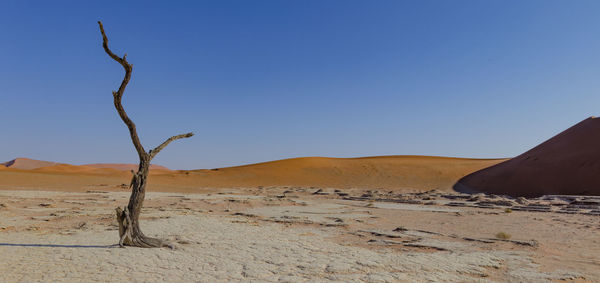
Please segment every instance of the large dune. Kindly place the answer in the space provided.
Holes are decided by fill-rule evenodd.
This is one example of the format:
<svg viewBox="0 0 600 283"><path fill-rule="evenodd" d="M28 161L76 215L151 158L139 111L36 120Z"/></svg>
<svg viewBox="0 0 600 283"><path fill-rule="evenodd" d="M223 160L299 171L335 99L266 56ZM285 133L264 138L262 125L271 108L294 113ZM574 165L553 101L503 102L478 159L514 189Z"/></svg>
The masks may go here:
<svg viewBox="0 0 600 283"><path fill-rule="evenodd" d="M482 170L473 173L460 180L455 187L458 191L475 191L516 196L536 196L552 194L581 195L600 195L600 119L592 117L586 119L530 150L514 158Z"/></svg>
<svg viewBox="0 0 600 283"><path fill-rule="evenodd" d="M343 188L380 189L400 191L418 191L436 189L449 191L462 176L503 161L503 159L472 159L422 156L383 156L381 157L349 158L333 158L317 157L295 158L248 165L224 168L183 171L152 170L149 182L149 190L165 191L195 192L202 188L253 187L260 186L293 186ZM129 184L131 172L87 166L60 165L30 170L4 170L0 172L0 189L18 188L25 189L35 189L39 188L74 191L84 190L100 186L106 189L119 188L123 184Z"/></svg>
<svg viewBox="0 0 600 283"><path fill-rule="evenodd" d="M202 186L272 186L279 185L348 188L416 189L420 190L435 189L446 190L451 189L454 183L463 176L474 171L497 163L501 161L496 159L471 159L419 156L382 156L378 157L350 158L335 158L315 157L295 158L241 166L208 170L195 170L190 172Z"/></svg>

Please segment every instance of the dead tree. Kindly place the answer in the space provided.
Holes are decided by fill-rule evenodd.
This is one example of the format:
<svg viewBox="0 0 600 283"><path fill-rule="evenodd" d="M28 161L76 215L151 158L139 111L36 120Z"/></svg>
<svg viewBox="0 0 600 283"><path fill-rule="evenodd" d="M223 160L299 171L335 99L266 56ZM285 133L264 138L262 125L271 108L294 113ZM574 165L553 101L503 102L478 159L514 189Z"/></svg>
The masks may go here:
<svg viewBox="0 0 600 283"><path fill-rule="evenodd" d="M124 245L140 247L160 247L167 246L172 248L171 244L163 240L158 239L145 236L140 229L139 224L139 218L145 195L145 190L149 171L150 163L155 156L171 142L179 139L192 137L193 133L182 134L171 137L155 148L147 152L145 150L141 143L136 130L136 126L126 113L121 103L123 94L127 85L130 81L133 65L128 62L126 58L127 54L124 54L122 58L114 54L108 47L108 40L102 24L99 20L98 24L102 35L103 41L102 45L106 53L123 67L125 71L125 76L117 91L113 91L114 105L119 115L128 128L131 139L139 157L139 164L138 171L134 173L130 184L131 194L128 205L121 209L120 207L116 208L117 218L119 229L120 239L119 244L122 248Z"/></svg>

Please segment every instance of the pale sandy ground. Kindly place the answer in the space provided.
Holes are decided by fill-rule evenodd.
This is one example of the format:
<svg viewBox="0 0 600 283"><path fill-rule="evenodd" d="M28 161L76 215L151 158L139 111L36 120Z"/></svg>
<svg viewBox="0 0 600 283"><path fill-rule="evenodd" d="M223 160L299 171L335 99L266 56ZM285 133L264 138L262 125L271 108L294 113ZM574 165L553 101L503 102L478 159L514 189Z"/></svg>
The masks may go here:
<svg viewBox="0 0 600 283"><path fill-rule="evenodd" d="M99 192L0 191L0 282L306 282L600 282L600 222L598 216L515 211L509 214L501 210L444 206L441 199L430 205L344 200L325 188L326 195L313 195L314 189L306 188L275 187L265 188L216 190L207 194L148 193L141 227L148 235L166 238L178 244L176 250L160 249L120 248L113 246L119 240L113 209L126 204L128 192ZM494 240L497 232L511 233L513 242ZM362 193L348 189L350 196Z"/></svg>

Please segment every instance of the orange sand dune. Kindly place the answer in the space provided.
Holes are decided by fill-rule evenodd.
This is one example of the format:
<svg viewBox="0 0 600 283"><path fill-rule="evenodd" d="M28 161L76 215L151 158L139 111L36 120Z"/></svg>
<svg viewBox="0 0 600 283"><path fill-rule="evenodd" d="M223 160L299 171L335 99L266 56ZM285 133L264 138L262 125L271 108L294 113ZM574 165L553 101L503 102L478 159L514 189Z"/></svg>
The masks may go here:
<svg viewBox="0 0 600 283"><path fill-rule="evenodd" d="M53 172L74 173L78 173L99 174L111 174L120 173L121 170L119 170L107 167L108 168L97 168L89 166L79 165L61 164L57 165L33 169L33 171L44 172Z"/></svg>
<svg viewBox="0 0 600 283"><path fill-rule="evenodd" d="M530 150L514 158L491 167L479 171L469 175L459 181L455 188L460 191L478 191L516 196L537 196L551 194L584 195L600 195L600 118L590 118L586 119Z"/></svg>
<svg viewBox="0 0 600 283"><path fill-rule="evenodd" d="M193 179L198 185L211 187L274 186L278 185L299 186L332 187L338 188L405 189L427 190L432 189L449 190L458 179L471 172L503 161L496 159L472 159L437 157L421 156L381 156L379 157L349 158L335 158L315 157L295 158L241 166L208 170L198 170L190 171L188 179Z"/></svg>
<svg viewBox="0 0 600 283"><path fill-rule="evenodd" d="M138 170L138 164L126 164L100 163L98 164L86 164L81 166L84 166L98 168L110 168L122 171ZM170 170L169 168L159 165L151 164L150 169L152 170L156 169L163 170Z"/></svg>
<svg viewBox="0 0 600 283"><path fill-rule="evenodd" d="M471 159L421 156L384 156L380 157L350 158L333 158L317 157L295 158L227 168L194 170L188 171L153 170L149 179L149 190L162 191L195 192L205 188L249 187L264 186L294 186L342 188L387 189L400 191L405 190L415 191L435 189L450 190L457 180L470 173L503 161L503 159ZM129 184L131 172L114 170L112 174L105 174L79 167L60 166L59 168L42 168L38 170L5 170L0 172L0 189L44 189L78 191L93 189L119 190L121 184Z"/></svg>
<svg viewBox="0 0 600 283"><path fill-rule="evenodd" d="M44 167L40 167L31 170L39 171L50 172L68 172L73 173L88 172L92 172L95 168L85 166L81 166L65 164L60 164L56 165Z"/></svg>
<svg viewBox="0 0 600 283"><path fill-rule="evenodd" d="M26 158L17 158L4 163L0 163L0 169L7 168L26 170L37 169L43 169L45 171L62 171L66 172L70 171L74 172L91 171L95 168L102 168L113 169L123 171L137 170L138 164L103 163L80 165L73 165L48 161L37 160ZM152 164L150 168L152 170L170 170L169 168L159 165Z"/></svg>

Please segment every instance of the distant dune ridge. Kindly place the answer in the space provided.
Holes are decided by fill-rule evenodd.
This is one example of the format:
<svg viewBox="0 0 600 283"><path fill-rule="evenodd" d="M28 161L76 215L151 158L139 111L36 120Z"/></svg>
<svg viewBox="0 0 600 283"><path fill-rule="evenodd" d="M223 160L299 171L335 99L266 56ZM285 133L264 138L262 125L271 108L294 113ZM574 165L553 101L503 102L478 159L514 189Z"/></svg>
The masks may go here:
<svg viewBox="0 0 600 283"><path fill-rule="evenodd" d="M100 163L96 164L86 164L82 166L86 166L96 168L109 168L118 170L122 171L137 170L138 168L138 164L126 164L106 163ZM166 170L170 170L170 169L164 166L152 164L151 163L150 168L151 169Z"/></svg>
<svg viewBox="0 0 600 283"><path fill-rule="evenodd" d="M473 173L461 179L454 188L459 191L475 191L516 196L538 196L552 194L579 195L600 195L600 118L591 117L584 120L528 151L514 158L482 170Z"/></svg>
<svg viewBox="0 0 600 283"><path fill-rule="evenodd" d="M347 158L309 157L287 159L240 166L214 169L167 171L158 166L151 173L150 190L192 192L202 188L254 187L261 186L289 186L376 189L400 191L418 191L436 189L449 191L460 178L475 171L498 163L506 159L474 159L422 156L381 156L377 157ZM28 170L3 170L0 176L0 188L10 188L16 186L23 188L38 187L75 191L82 190L89 184L107 184L108 188L129 183L132 174L124 170L132 169L134 165L117 166L56 164L52 166L40 167Z"/></svg>
<svg viewBox="0 0 600 283"><path fill-rule="evenodd" d="M419 191L435 189L446 191L455 190L465 192L482 192L504 195L531 197L552 194L579 195L600 195L600 118L592 117L584 120L534 148L512 159L476 159L424 156L385 156L350 158L302 157L224 168L174 171L160 165L152 165L150 189L168 191L194 192L201 188L218 188L272 186L300 186L304 187L378 189L400 191ZM40 186L70 190L81 190L80 186L91 182L117 186L128 183L132 175L128 171L137 169L136 164L102 164L72 165L21 158L1 164L0 188Z"/></svg>
<svg viewBox="0 0 600 283"><path fill-rule="evenodd" d="M124 171L134 170L138 168L138 164L103 163L79 165L73 165L62 163L47 161L37 160L26 158L16 158L8 162L0 163L0 167L16 169L27 170L39 169L48 170L81 172L82 171L89 171L95 168L112 169ZM159 165L153 165L150 166L151 169L166 170L170 170L169 168Z"/></svg>
<svg viewBox="0 0 600 283"><path fill-rule="evenodd" d="M60 164L56 162L44 161L37 160L26 158L17 158L10 161L3 163L0 164L4 167L8 167L9 168L27 170L57 165Z"/></svg>

